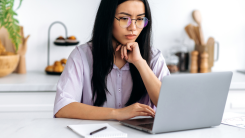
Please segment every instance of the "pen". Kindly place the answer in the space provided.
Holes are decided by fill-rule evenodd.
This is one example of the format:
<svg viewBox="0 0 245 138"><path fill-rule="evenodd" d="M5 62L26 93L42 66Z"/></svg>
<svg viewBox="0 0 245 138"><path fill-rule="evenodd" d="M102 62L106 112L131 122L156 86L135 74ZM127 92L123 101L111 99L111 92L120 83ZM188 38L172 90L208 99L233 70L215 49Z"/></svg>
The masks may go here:
<svg viewBox="0 0 245 138"><path fill-rule="evenodd" d="M101 128L90 133L90 135L91 135L98 132L103 130L107 128L107 126L106 126L102 128Z"/></svg>

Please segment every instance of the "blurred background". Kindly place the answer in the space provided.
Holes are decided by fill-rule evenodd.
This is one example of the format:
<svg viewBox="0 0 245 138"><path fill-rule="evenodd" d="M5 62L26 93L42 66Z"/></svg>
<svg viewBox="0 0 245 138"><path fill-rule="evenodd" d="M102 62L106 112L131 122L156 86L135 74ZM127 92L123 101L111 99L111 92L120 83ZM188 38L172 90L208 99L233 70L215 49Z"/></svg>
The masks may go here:
<svg viewBox="0 0 245 138"><path fill-rule="evenodd" d="M215 63L213 70L228 70L245 69L245 18L245 2L242 0L185 0L173 0L169 1L165 0L149 0L150 7L152 12L153 24L153 45L161 50L164 55L166 54L164 51L172 47L180 44L184 41L191 51L195 44L190 41L184 29L185 26L190 23L196 24L192 17L193 10L199 10L201 13L204 38L207 42L208 37L214 37L220 44L220 53L219 61ZM28 51L26 55L27 70L38 70L42 71L45 66L47 61L46 57L47 53L48 28L53 21L61 21L66 25L68 32L68 36L75 35L82 45L90 39L95 17L100 1L101 0L63 0L59 1L55 0L24 0L21 6L17 11L18 15L17 18L24 27L25 34L31 34L28 44ZM74 47L55 47L52 42L60 35L65 35L65 29L60 25L58 24L53 26L50 34L51 46L51 58L50 56L51 63L62 58L67 58ZM19 1L15 0L15 6L17 7Z"/></svg>
<svg viewBox="0 0 245 138"><path fill-rule="evenodd" d="M24 37L30 36L26 44L27 48L25 56L25 71L21 73L12 73L6 76L0 78L0 117L5 118L24 118L47 117L52 117L53 104L55 95L56 85L60 75L49 75L45 72L47 65L48 39L50 39L50 65L57 64L54 62L63 59L67 59L70 53L75 47L73 46L55 46L54 41L60 36L65 37L65 28L60 24L53 25L50 31L50 38L48 30L51 24L56 21L64 23L67 28L67 36L74 36L79 43L78 45L86 43L90 39L96 14L100 0L32 0L23 0L20 8L16 11L19 24L23 27ZM221 71L232 71L234 72L226 107L227 111L241 112L245 113L245 75L241 72L245 70L245 0L148 0L151 7L153 27L153 46L160 49L166 61L170 65L176 65L178 72L173 68L173 74L189 73L191 68L192 59L191 52L195 51L196 42L191 38L185 29L187 25L199 26L193 17L193 11L197 10L201 16L201 28L204 42L207 43L210 37L214 38L213 49L213 57L218 61L213 61L213 65L210 72ZM186 69L181 71L179 64L184 61L176 52L188 53L188 58L184 58ZM15 0L13 9L17 8L20 1ZM217 50L217 44L219 44L219 48Z"/></svg>

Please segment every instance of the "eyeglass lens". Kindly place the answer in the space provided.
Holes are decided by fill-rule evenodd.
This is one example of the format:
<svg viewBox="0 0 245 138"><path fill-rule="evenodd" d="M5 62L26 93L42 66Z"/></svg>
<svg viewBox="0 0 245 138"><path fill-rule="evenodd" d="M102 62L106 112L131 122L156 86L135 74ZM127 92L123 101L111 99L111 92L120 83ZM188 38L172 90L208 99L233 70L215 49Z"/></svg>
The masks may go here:
<svg viewBox="0 0 245 138"><path fill-rule="evenodd" d="M126 28L130 25L132 21L131 18L126 16L127 17L124 17L120 18L120 26L124 28ZM139 28L144 28L148 23L148 19L145 17L140 17L142 18L138 18L136 22L136 26Z"/></svg>

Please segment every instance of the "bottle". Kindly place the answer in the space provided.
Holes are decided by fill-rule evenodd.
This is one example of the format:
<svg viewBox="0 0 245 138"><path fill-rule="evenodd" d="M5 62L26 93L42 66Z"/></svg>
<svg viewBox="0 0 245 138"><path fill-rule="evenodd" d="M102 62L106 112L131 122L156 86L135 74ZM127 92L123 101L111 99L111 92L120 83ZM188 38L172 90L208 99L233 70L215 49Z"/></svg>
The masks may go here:
<svg viewBox="0 0 245 138"><path fill-rule="evenodd" d="M200 69L200 73L207 73L209 68L208 63L208 56L209 56L207 52L203 52L201 55Z"/></svg>
<svg viewBox="0 0 245 138"><path fill-rule="evenodd" d="M190 73L198 73L198 51L195 50L191 52L191 60Z"/></svg>

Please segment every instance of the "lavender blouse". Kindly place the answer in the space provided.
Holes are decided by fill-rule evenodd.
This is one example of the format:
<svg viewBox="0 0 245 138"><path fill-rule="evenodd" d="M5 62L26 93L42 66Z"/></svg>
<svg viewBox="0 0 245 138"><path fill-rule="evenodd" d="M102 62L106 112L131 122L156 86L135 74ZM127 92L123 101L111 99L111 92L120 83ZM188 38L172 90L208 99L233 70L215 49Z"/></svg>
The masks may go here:
<svg viewBox="0 0 245 138"><path fill-rule="evenodd" d="M63 107L73 102L78 102L90 105L93 105L92 98L92 89L91 85L92 73L92 67L93 61L91 48L93 43L86 43L76 47L71 53L68 58L65 68L58 81L53 113L55 119L55 114ZM102 107L117 108L123 108L130 96L132 88L132 80L129 68L129 64L128 62L120 69L114 64L112 69L107 78L107 88L110 94L106 93L107 100ZM166 65L165 60L161 53L161 51L153 47L152 48L152 59L150 63L150 67L159 80L161 80L163 76L170 75L170 73ZM148 94L143 97L137 102L151 106L155 111L156 109L155 105L151 101Z"/></svg>

